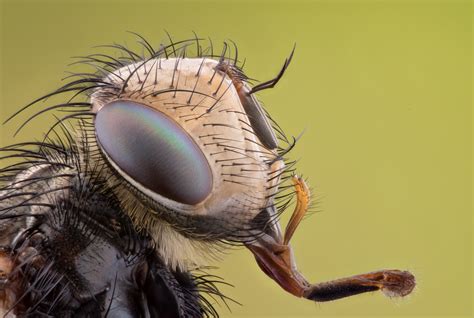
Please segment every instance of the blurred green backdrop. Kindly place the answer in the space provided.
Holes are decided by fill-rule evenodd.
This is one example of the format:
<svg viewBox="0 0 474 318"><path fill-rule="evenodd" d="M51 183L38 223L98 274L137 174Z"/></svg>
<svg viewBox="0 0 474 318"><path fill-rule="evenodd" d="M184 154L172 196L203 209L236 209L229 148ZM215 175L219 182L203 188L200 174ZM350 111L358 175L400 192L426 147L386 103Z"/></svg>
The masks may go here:
<svg viewBox="0 0 474 318"><path fill-rule="evenodd" d="M275 75L296 41L297 47L295 57L287 73L276 89L261 92L260 97L287 133L297 135L306 127L306 133L292 154L295 159L301 158L298 168L312 182L321 212L305 220L294 237L293 244L301 271L312 281L321 281L382 268L410 269L417 276L418 286L414 294L403 300L391 300L378 293L363 295L331 303L316 304L293 297L280 289L260 271L249 253L243 249L230 252L215 272L237 287L223 289L230 296L241 302L243 306L230 304L233 316L257 317L270 316L290 317L309 316L470 316L472 309L472 211L471 165L472 10L470 1L227 1L217 2L195 1L12 1L1 1L1 89L0 116L2 120L21 106L58 86L71 56L92 53L94 45L133 42L134 38L124 31L136 31L157 43L165 39L164 28L177 39L192 37L191 30L218 43L229 38L237 42L241 55L247 57L246 70L251 77L265 80ZM19 139L38 137L48 123L38 119L19 135ZM1 127L1 145L10 144L17 122ZM220 310L224 317L232 315L222 305Z"/></svg>

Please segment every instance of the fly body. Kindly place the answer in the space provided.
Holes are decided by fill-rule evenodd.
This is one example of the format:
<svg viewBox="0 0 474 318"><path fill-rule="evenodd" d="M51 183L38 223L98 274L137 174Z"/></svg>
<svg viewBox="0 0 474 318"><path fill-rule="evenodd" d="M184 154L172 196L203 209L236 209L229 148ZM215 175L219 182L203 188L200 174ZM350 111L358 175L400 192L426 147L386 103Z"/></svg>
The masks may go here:
<svg viewBox="0 0 474 318"><path fill-rule="evenodd" d="M258 101L255 93L276 86L293 58L293 50L274 79L257 84L245 74L235 44L225 43L220 54L215 54L211 41L206 48L203 40L197 37L154 47L144 38L137 35L143 54L118 44L104 47L115 50L113 54L98 53L81 57L78 63L93 67L94 71L71 74L68 83L17 111L7 121L34 110L18 128L17 132L35 118L51 112L58 120L48 128L42 141L20 143L2 148L3 159L9 162L0 172L0 306L7 316L72 317L198 317L219 315L210 300L216 297L226 300L216 287L221 280L201 271L209 260L231 245L243 245L252 252L261 270L291 295L315 301L328 301L379 289L389 296L406 296L416 285L413 275L406 271L383 270L318 284L310 284L297 269L290 241L300 222L311 206L311 194L305 180L295 174L294 163L286 157L298 138L287 137ZM295 207L289 222L283 232L277 217L294 201ZM62 97L64 101L41 108L38 102Z"/></svg>

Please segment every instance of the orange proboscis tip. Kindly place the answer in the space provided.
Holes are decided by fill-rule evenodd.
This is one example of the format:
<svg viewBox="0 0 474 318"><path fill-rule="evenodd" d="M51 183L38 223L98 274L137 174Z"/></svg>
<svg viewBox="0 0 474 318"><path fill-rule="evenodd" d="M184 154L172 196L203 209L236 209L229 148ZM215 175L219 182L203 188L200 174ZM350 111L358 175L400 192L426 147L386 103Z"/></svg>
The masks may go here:
<svg viewBox="0 0 474 318"><path fill-rule="evenodd" d="M288 245L293 235L301 221L305 215L308 209L310 201L310 192L309 188L303 178L293 175L292 179L295 189L297 199L295 208L293 213L287 225L284 236L283 244Z"/></svg>

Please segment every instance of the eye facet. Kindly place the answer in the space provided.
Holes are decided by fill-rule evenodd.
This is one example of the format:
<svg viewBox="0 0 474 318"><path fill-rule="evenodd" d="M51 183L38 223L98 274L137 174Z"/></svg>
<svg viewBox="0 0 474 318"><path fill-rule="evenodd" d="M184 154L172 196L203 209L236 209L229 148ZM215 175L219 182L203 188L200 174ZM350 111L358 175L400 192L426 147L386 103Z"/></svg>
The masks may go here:
<svg viewBox="0 0 474 318"><path fill-rule="evenodd" d="M188 133L174 121L164 114L141 104L130 101L123 100L112 102L104 106L97 114L95 120L96 135L100 146L111 161L130 177L148 190L180 203L194 205L204 200L210 193L212 189L212 172L206 158L199 147Z"/></svg>

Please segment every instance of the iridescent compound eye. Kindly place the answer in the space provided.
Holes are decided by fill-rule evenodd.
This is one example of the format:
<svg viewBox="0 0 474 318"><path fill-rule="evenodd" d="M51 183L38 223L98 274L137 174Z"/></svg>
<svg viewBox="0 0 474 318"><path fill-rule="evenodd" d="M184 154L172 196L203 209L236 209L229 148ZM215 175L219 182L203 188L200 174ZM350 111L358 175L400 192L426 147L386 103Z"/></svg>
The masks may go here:
<svg viewBox="0 0 474 318"><path fill-rule="evenodd" d="M130 181L154 193L183 204L194 205L204 200L210 193L212 189L212 173L207 160L199 147L189 135L173 120L164 114L147 106L132 101L120 100L105 105L97 114L95 120L95 127L97 139L102 150L114 167Z"/></svg>

